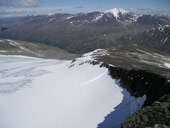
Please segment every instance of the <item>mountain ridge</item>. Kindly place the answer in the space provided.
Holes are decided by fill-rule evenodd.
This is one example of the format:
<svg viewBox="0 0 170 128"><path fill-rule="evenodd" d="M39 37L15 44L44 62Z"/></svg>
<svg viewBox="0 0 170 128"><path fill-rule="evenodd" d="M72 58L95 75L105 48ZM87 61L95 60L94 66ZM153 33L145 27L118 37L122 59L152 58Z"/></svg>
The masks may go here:
<svg viewBox="0 0 170 128"><path fill-rule="evenodd" d="M125 36L131 35L134 36L140 33L142 34L146 31L157 27L170 24L170 18L163 16L156 16L146 15L138 16L135 14L130 12L122 14L123 13L116 13L120 16L116 18L113 13L97 12L90 12L92 13L70 14L55 14L48 16L49 15L31 16L11 19L4 22L0 20L0 38L5 38L19 40L42 43L58 47L66 50L72 53L83 53L92 51L96 49L112 47L112 46L119 45L120 40ZM126 44L126 39L125 41L121 41L121 43ZM138 44L138 41L134 42Z"/></svg>

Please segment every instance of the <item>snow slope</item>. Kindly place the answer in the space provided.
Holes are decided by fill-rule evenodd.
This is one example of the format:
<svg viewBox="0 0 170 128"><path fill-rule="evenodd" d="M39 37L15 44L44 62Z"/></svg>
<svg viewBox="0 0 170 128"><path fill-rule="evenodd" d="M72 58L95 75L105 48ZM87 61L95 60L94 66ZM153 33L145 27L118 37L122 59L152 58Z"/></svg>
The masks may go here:
<svg viewBox="0 0 170 128"><path fill-rule="evenodd" d="M115 118L119 116L115 123L112 119L112 127L119 127L123 120L139 109L145 100L145 97L136 99L130 96L128 92L120 87L117 82L108 75L108 71L105 67L101 68L97 65L93 66L87 62L88 58L91 59L90 54L86 54L83 58L77 58L75 62L60 60L51 60L27 57L19 56L0 56L0 124L0 128L96 128L99 123L103 122L106 116L112 112L116 111L116 115L112 114ZM121 109L117 107L121 105Z"/></svg>

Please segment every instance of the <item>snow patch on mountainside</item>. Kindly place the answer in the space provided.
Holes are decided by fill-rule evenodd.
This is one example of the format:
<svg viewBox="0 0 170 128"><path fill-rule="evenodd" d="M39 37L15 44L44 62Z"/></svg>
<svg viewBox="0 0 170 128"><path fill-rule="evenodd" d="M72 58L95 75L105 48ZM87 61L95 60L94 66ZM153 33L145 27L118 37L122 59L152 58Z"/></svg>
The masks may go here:
<svg viewBox="0 0 170 128"><path fill-rule="evenodd" d="M56 20L56 18L52 18L50 19L49 19L48 23L52 22L52 21Z"/></svg>
<svg viewBox="0 0 170 128"><path fill-rule="evenodd" d="M93 65L83 62L95 60L91 57L99 52L101 54L106 54L106 52L100 49L86 54L80 58L78 58L73 62L71 61L42 59L22 56L0 56L0 62L1 66L0 71L0 127L3 128L96 128L99 123L103 122L105 117L110 113L119 110L117 114L113 115L117 117L119 113L121 119L115 122L113 120L113 127L121 124L123 120L139 109L144 102L143 98L139 99L133 98L130 94L120 87L116 80L112 79L109 75L107 69L98 65ZM117 107L122 104L123 108Z"/></svg>
<svg viewBox="0 0 170 128"><path fill-rule="evenodd" d="M56 14L57 13L48 13L47 16L52 16Z"/></svg>
<svg viewBox="0 0 170 128"><path fill-rule="evenodd" d="M170 28L170 25L166 25L162 26L162 24L159 28L158 26L158 30L162 32L164 32L165 28Z"/></svg>
<svg viewBox="0 0 170 128"><path fill-rule="evenodd" d="M68 16L67 19L68 20L74 17L75 16Z"/></svg>
<svg viewBox="0 0 170 128"><path fill-rule="evenodd" d="M104 49L97 49L93 51L85 54L83 55L82 56L82 57L76 59L78 62L78 60L85 61L91 61L95 60L96 57L101 56L109 55L108 51Z"/></svg>
<svg viewBox="0 0 170 128"><path fill-rule="evenodd" d="M163 64L168 68L170 68L170 64L168 63Z"/></svg>
<svg viewBox="0 0 170 128"><path fill-rule="evenodd" d="M8 51L0 50L1 53L6 53Z"/></svg>
<svg viewBox="0 0 170 128"><path fill-rule="evenodd" d="M137 22L137 21L140 16L136 14L133 14L133 17L130 18L130 21L133 22Z"/></svg>
<svg viewBox="0 0 170 128"><path fill-rule="evenodd" d="M98 14L93 20L93 22L97 22L98 20L103 19L101 18L105 15L102 13Z"/></svg>

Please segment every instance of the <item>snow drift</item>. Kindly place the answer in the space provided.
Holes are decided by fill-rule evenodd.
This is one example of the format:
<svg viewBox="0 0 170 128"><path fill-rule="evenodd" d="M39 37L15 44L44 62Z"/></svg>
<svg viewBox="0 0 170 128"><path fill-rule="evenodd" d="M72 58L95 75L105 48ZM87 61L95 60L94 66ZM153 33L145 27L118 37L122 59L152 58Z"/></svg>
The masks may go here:
<svg viewBox="0 0 170 128"><path fill-rule="evenodd" d="M87 62L88 59L91 60L91 54L86 54L86 56L76 59L76 61L52 60L43 59L18 56L0 56L0 124L0 128L95 128L104 121L108 114L115 112L115 116L111 122L112 127L120 127L120 124L129 116L139 109L142 105L146 97L136 99L118 85L119 83L110 77L106 68L100 68L99 65L92 65Z"/></svg>

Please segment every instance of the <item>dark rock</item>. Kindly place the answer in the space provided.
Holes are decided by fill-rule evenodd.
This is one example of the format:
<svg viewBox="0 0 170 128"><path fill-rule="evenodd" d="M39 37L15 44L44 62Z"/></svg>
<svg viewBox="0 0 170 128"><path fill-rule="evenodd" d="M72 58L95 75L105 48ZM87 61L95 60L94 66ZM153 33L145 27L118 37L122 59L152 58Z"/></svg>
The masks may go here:
<svg viewBox="0 0 170 128"><path fill-rule="evenodd" d="M139 111L130 117L122 124L122 128L126 128L128 126L132 126L134 128L166 128L170 128L170 115L169 106L169 102L167 102L170 98L170 94L168 94L161 97L160 96L160 100L156 101L150 106L145 107L143 108ZM155 124L159 124L160 125L155 125Z"/></svg>
<svg viewBox="0 0 170 128"><path fill-rule="evenodd" d="M130 117L122 124L122 128L139 128L152 127L156 124L158 124L170 126L170 113L169 108L170 92L170 83L166 80L169 79L165 77L155 73L143 70L136 69L131 69L119 67L114 67L108 65L104 63L100 66L103 67L108 67L111 77L119 81L120 86L121 86L127 90L131 95L137 97L141 97L146 94L146 99L144 104L141 110L134 114Z"/></svg>
<svg viewBox="0 0 170 128"><path fill-rule="evenodd" d="M144 95L148 96L147 97L146 102L145 100L144 106L149 106L151 105L160 98L160 97L170 93L170 83L167 83L167 79L165 77L152 73L142 70L132 70L124 69L116 67L109 67L110 75L115 79L116 79L120 80L120 85L124 88L133 96L137 97L141 97ZM160 103L160 100L159 102L155 102L155 107L159 107ZM146 87L145 84L147 81L148 85Z"/></svg>
<svg viewBox="0 0 170 128"><path fill-rule="evenodd" d="M9 29L5 27L3 27L2 26L1 31L5 31Z"/></svg>
<svg viewBox="0 0 170 128"><path fill-rule="evenodd" d="M165 109L169 107L170 104L167 102L163 102L162 104L161 102L161 107Z"/></svg>
<svg viewBox="0 0 170 128"><path fill-rule="evenodd" d="M163 125L157 124L152 127L145 127L148 128L170 128L170 126Z"/></svg>
<svg viewBox="0 0 170 128"><path fill-rule="evenodd" d="M143 114L142 119L144 122L148 122L149 120L147 116L145 114L144 116Z"/></svg>

